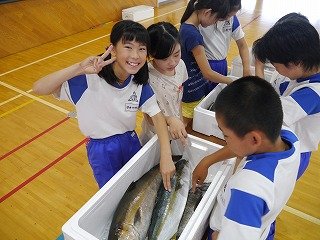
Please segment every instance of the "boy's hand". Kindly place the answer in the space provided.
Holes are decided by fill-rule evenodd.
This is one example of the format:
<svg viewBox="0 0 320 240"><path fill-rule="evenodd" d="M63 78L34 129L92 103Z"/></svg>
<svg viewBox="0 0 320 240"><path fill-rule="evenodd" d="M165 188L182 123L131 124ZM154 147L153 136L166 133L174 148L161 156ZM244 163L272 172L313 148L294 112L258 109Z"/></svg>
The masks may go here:
<svg viewBox="0 0 320 240"><path fill-rule="evenodd" d="M109 46L105 53L104 53L100 56L91 56L80 62L80 66L83 71L84 74L90 74L99 73L103 67L112 63L117 59L114 57L110 58L112 59L104 60L111 52L113 48L112 44L111 46Z"/></svg>
<svg viewBox="0 0 320 240"><path fill-rule="evenodd" d="M164 187L166 190L171 191L171 177L174 175L175 171L175 166L172 160L172 159L171 155L169 160L168 157L163 161L164 160L160 159L160 171L162 175Z"/></svg>
<svg viewBox="0 0 320 240"><path fill-rule="evenodd" d="M168 117L167 124L168 122L169 128L169 132L173 140L174 139L180 139L181 142L184 147L187 143L186 139L187 137L187 133L185 129L185 125L184 125L183 121L176 117Z"/></svg>
<svg viewBox="0 0 320 240"><path fill-rule="evenodd" d="M208 168L207 164L205 164L204 157L198 164L194 170L192 174L192 192L195 192L196 188L198 185L202 185L208 174Z"/></svg>

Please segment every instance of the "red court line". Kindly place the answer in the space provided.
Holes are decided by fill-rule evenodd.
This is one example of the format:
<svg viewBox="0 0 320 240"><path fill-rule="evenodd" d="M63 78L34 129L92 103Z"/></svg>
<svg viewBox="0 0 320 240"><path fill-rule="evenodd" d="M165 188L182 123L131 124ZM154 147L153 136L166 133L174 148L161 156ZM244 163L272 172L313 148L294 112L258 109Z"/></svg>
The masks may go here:
<svg viewBox="0 0 320 240"><path fill-rule="evenodd" d="M253 19L248 23L242 26L244 27L241 28L244 28L253 22L262 15L259 15Z"/></svg>
<svg viewBox="0 0 320 240"><path fill-rule="evenodd" d="M0 157L0 161L2 160L13 153L27 145L32 142L36 139L47 133L61 124L68 120L71 117L66 117L66 118L55 124L49 128L32 138L20 145L3 155L1 156Z"/></svg>
<svg viewBox="0 0 320 240"><path fill-rule="evenodd" d="M70 149L58 158L43 168L35 174L9 192L0 198L0 203L2 202L14 194L22 188L28 184L36 178L42 174L53 166L71 153L87 141L87 138L84 139L76 145Z"/></svg>

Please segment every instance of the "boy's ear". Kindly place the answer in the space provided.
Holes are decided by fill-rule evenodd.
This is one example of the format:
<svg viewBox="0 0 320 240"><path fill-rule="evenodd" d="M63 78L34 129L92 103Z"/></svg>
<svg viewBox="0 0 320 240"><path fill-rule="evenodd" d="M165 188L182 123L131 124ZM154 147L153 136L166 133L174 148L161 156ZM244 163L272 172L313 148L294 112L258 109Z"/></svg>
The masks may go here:
<svg viewBox="0 0 320 240"><path fill-rule="evenodd" d="M250 139L250 142L253 147L259 147L261 145L262 141L262 137L260 132L258 131L252 131L248 134L251 134L249 135Z"/></svg>

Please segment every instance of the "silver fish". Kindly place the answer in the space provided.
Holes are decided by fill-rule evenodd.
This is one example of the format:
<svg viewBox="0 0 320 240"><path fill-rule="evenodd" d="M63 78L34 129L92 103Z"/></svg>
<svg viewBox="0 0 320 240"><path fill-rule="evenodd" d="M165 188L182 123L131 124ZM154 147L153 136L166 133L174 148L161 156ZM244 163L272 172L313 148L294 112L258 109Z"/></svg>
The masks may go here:
<svg viewBox="0 0 320 240"><path fill-rule="evenodd" d="M179 224L181 218L186 204L188 193L190 186L191 171L190 164L187 160L181 158L176 164L176 171L175 175L171 179L171 192L165 190L162 184L159 189L157 200L155 207L153 211L152 216L150 227L148 233L148 240L154 240L158 239L165 240L169 240L177 232Z"/></svg>
<svg viewBox="0 0 320 240"><path fill-rule="evenodd" d="M155 204L158 190L162 182L162 178L158 167L154 167L137 181L132 183L129 187L120 201L114 214L109 233L109 240L117 239L126 240L141 240L146 238L152 214Z"/></svg>
<svg viewBox="0 0 320 240"><path fill-rule="evenodd" d="M176 239L178 239L179 238L188 222L195 211L203 196L207 190L210 184L211 183L205 183L198 187L197 187L195 193L194 191L193 193L191 188L189 191L187 202L179 225L178 230L176 234Z"/></svg>

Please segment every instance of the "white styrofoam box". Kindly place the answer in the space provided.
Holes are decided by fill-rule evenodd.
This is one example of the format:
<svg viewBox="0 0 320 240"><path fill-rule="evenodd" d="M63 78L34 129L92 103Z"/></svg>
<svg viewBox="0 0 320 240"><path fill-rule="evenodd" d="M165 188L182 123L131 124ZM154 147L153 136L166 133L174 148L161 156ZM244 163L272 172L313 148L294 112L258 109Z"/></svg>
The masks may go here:
<svg viewBox="0 0 320 240"><path fill-rule="evenodd" d="M192 129L197 132L204 134L208 136L213 136L217 137L221 139L224 139L223 135L221 131L218 127L218 124L216 120L215 113L214 111L208 110L209 106L214 102L218 95L225 86L228 86L225 84L219 84L194 108L194 112ZM231 76L227 76L234 80L235 80L239 77Z"/></svg>
<svg viewBox="0 0 320 240"><path fill-rule="evenodd" d="M240 56L236 56L232 61L230 75L238 77L242 77L243 75L243 68L242 61ZM266 65L265 63L264 71L265 79L270 82L272 74L273 73L275 69L273 65L269 63L267 63ZM251 48L249 48L249 54L250 68L251 74L255 74L255 58L253 57Z"/></svg>
<svg viewBox="0 0 320 240"><path fill-rule="evenodd" d="M151 6L143 5L140 5L125 9L122 10L122 18L123 20L127 20L140 21L149 18L154 17L154 8Z"/></svg>
<svg viewBox="0 0 320 240"><path fill-rule="evenodd" d="M230 75L232 75L240 78L241 77L243 76L243 70L242 63L236 63L232 62L230 73ZM265 66L264 74L264 78L269 82L270 82L273 71L268 70ZM255 68L254 66L250 66L250 68L251 74L255 74Z"/></svg>
<svg viewBox="0 0 320 240"><path fill-rule="evenodd" d="M108 234L113 215L117 205L130 184L138 179L155 165L159 163L160 149L156 134L137 154L133 156L131 160L111 179L86 203L63 225L62 230L65 240L88 240L107 239ZM212 193L218 191L217 187L221 188L222 184L218 184L221 179L227 177L227 172L231 172L234 164L234 159L215 164L210 167L206 181L211 183L194 213L194 219L198 219L198 216L206 205ZM193 169L202 158L221 148L221 146L188 134L191 145L189 148L192 156L191 161L191 165ZM180 142L173 141L172 150L173 154L182 154ZM196 232L197 236L203 235L205 227L201 226ZM192 230L186 227L184 232L189 232ZM208 222L209 218L202 220Z"/></svg>

